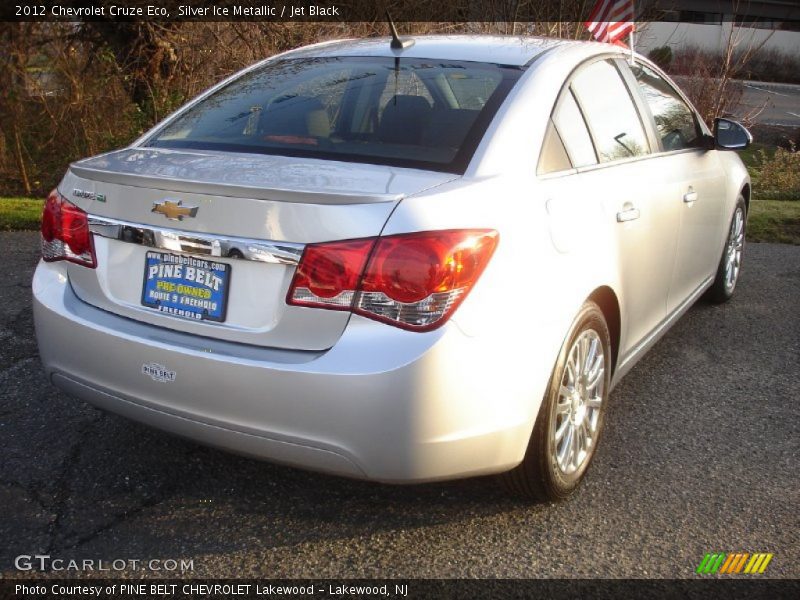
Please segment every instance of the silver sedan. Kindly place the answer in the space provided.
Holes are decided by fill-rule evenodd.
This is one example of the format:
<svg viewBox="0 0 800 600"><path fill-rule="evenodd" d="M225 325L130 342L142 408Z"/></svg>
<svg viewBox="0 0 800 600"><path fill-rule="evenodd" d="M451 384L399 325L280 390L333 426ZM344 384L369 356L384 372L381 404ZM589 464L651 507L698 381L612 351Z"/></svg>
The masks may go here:
<svg viewBox="0 0 800 600"><path fill-rule="evenodd" d="M42 257L33 282L36 327L42 361L51 382L76 397L156 427L236 452L311 469L389 482L415 482L498 473L518 493L538 498L563 499L576 489L597 449L612 388L701 295L719 303L732 297L740 273L750 189L747 172L733 150L747 147L750 135L734 121L718 120L712 133L677 86L651 62L603 44L517 37L431 36L398 43L376 39L322 43L269 58L219 83L124 149L75 162L47 200L42 227Z"/></svg>

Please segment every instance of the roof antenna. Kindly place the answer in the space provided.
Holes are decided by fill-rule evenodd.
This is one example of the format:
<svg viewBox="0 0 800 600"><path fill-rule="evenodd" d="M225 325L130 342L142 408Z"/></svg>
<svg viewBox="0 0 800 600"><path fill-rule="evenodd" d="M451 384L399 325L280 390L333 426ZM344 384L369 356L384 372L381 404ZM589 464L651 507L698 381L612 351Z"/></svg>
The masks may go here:
<svg viewBox="0 0 800 600"><path fill-rule="evenodd" d="M398 34L395 26L387 9L386 16L392 37L390 45L391 48L401 50L412 46L414 43L414 39L401 39Z"/></svg>

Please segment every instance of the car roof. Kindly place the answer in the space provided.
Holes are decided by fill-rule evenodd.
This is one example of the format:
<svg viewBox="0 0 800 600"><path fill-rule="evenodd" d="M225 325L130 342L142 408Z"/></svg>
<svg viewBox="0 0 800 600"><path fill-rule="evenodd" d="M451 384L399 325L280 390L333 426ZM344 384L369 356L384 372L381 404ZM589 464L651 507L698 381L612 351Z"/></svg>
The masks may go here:
<svg viewBox="0 0 800 600"><path fill-rule="evenodd" d="M585 46L586 42L540 37L485 35L434 35L414 36L406 35L401 38L414 40L414 44L402 50L393 50L390 46L391 38L387 37L343 40L322 43L304 47L284 54L281 58L361 56L395 57L485 62L504 65L519 66L525 65L542 53L553 48L567 46Z"/></svg>

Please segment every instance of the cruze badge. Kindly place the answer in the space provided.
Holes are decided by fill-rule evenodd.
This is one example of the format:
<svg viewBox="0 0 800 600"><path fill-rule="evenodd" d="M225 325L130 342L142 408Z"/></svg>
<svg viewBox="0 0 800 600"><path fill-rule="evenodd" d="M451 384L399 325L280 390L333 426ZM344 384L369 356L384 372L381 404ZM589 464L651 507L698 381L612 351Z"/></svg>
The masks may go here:
<svg viewBox="0 0 800 600"><path fill-rule="evenodd" d="M106 201L106 195L97 193L91 191L83 190L75 188L72 192L73 196L87 199L94 200L105 203Z"/></svg>
<svg viewBox="0 0 800 600"><path fill-rule="evenodd" d="M184 206L182 201L174 202L170 200L166 200L161 202L154 202L153 207L151 212L162 214L168 218L168 219L181 221L185 217L195 217L199 207L194 207Z"/></svg>

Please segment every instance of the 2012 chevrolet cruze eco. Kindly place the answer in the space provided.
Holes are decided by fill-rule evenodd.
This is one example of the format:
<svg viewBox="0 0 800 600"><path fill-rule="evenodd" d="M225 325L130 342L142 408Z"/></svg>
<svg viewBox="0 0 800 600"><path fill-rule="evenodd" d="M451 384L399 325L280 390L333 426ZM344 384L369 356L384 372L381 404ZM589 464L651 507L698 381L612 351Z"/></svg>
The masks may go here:
<svg viewBox="0 0 800 600"><path fill-rule="evenodd" d="M719 302L732 296L740 269L751 184L733 149L746 146L750 135L736 123L718 119L713 136L686 98L658 68L640 56L633 64L618 48L602 44L513 37L418 37L410 47L375 39L318 44L270 58L218 84L124 149L74 163L46 203L42 225L42 258L33 281L36 330L43 365L52 383L76 397L142 422L219 447L292 465L385 482L415 482L503 472L511 487L533 497L564 498L577 487L597 447L611 388L688 307L704 293Z"/></svg>

